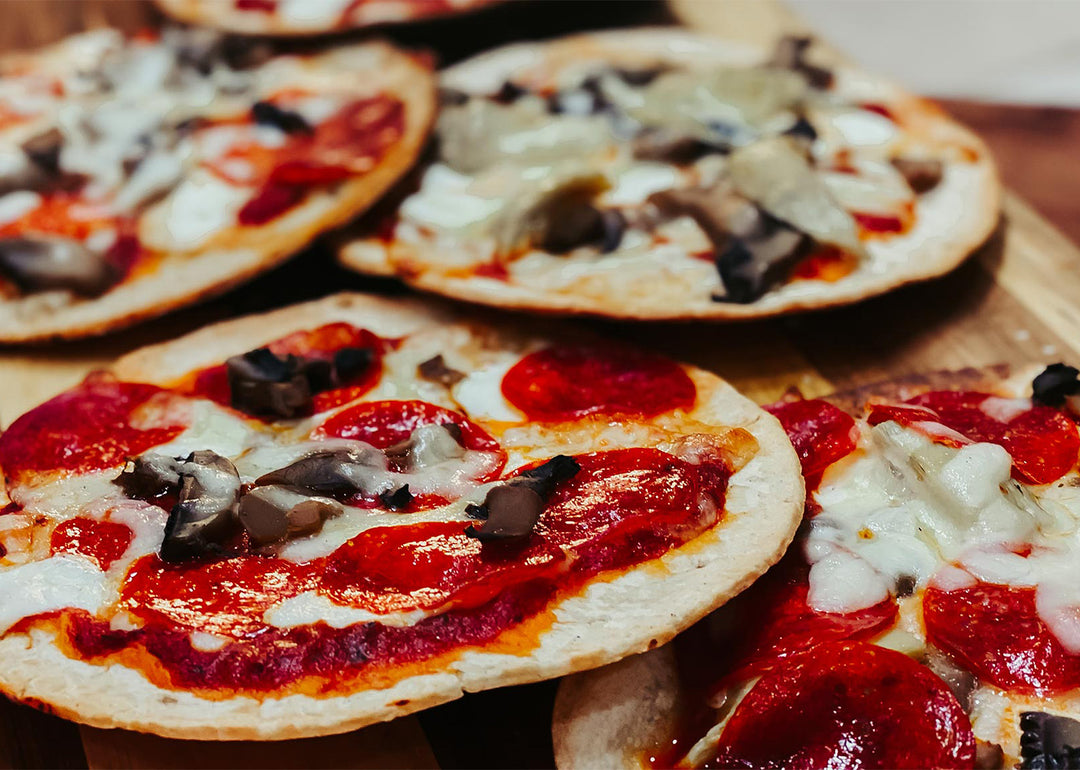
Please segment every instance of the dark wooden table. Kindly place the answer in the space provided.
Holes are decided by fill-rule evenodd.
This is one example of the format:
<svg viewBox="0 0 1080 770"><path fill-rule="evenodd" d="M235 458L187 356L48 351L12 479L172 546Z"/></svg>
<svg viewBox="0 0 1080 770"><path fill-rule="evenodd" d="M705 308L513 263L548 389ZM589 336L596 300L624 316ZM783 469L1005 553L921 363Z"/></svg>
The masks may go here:
<svg viewBox="0 0 1080 770"><path fill-rule="evenodd" d="M1013 194L1006 199L1004 227L975 257L950 276L846 309L777 321L723 326L595 324L601 329L717 371L758 400L770 400L793 384L811 395L920 369L1066 358L1080 362L1080 252L1020 199L1025 198L1062 230L1080 240L1080 177L1071 172L1080 142L1080 111L948 102L946 107L982 134L993 148ZM532 767L547 767L553 762L548 727L556 683L550 682L472 695L421 714L346 735L277 744L208 744L86 728L0 699L0 767ZM391 283L363 278L336 268L326 246L316 244L293 262L216 301L115 336L34 351L0 351L0 418L6 422L23 409L77 380L86 370L136 346L175 335L218 319L346 289L401 291ZM469 17L383 32L404 43L434 48L445 64L508 40L550 36L578 29L677 21L673 10L659 2L510 3ZM150 4L131 0L8 0L0 3L0 50L38 45L93 25L112 24L130 30L161 22ZM701 0L674 0L678 12L697 26L736 35L776 34L784 16L760 15L765 3L708 4Z"/></svg>

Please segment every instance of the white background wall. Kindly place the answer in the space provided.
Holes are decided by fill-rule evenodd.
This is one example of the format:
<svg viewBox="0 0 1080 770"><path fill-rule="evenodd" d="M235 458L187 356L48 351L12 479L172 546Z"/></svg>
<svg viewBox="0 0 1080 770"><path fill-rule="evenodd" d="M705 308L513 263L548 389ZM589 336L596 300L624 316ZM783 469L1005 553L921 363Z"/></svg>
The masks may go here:
<svg viewBox="0 0 1080 770"><path fill-rule="evenodd" d="M926 95L1018 103L1047 104L1080 107L1080 0L786 0L788 6L824 37L866 67L887 75Z"/></svg>

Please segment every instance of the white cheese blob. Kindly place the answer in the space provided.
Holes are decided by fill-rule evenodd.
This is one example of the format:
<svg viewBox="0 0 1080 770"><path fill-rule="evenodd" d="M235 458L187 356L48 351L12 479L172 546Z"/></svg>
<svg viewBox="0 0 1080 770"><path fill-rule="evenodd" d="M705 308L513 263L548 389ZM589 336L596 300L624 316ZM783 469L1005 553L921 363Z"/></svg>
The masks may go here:
<svg viewBox="0 0 1080 770"><path fill-rule="evenodd" d="M425 172L419 191L406 199L400 209L400 216L416 224L439 230L464 230L481 225L502 209L506 201L496 197L486 197L470 193L468 189L473 180L469 176L456 172L445 165L436 163Z"/></svg>
<svg viewBox="0 0 1080 770"><path fill-rule="evenodd" d="M34 192L26 190L19 190L0 197L0 226L17 221L41 205L42 199L40 195Z"/></svg>
<svg viewBox="0 0 1080 770"><path fill-rule="evenodd" d="M78 556L58 555L50 558L0 570L0 594L5 598L0 604L0 633L5 632L21 619L35 615L70 608L85 610L93 614L99 612L108 601L109 592L104 573L92 561Z"/></svg>
<svg viewBox="0 0 1080 770"><path fill-rule="evenodd" d="M337 604L315 591L308 591L285 600L266 611L264 615L265 622L276 627L283 628L323 623L335 628L342 628L359 623L376 622L390 626L404 626L411 625L424 618L426 613L422 610L418 610L379 615L360 608L350 607Z"/></svg>
<svg viewBox="0 0 1080 770"><path fill-rule="evenodd" d="M277 6L276 12L285 24L307 26L333 24L339 19L352 0L280 0Z"/></svg>
<svg viewBox="0 0 1080 770"><path fill-rule="evenodd" d="M452 388L452 395L471 418L504 422L521 422L525 420L525 415L508 401L502 394L501 383L507 372L518 362L515 358L504 363L490 365L474 371Z"/></svg>
<svg viewBox="0 0 1080 770"><path fill-rule="evenodd" d="M140 239L152 248L164 251L194 249L204 245L218 233L236 225L238 212L252 196L252 189L229 184L204 169L198 169L180 183L165 200L153 207L144 218L140 231Z"/></svg>

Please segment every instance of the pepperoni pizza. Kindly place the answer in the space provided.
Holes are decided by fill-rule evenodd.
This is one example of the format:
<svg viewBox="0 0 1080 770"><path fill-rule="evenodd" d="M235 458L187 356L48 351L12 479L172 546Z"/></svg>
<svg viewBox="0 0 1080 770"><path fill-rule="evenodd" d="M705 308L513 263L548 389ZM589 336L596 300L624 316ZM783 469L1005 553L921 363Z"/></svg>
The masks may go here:
<svg viewBox="0 0 1080 770"><path fill-rule="evenodd" d="M223 290L281 262L326 229L352 217L376 200L413 163L427 134L434 110L434 86L429 64L379 41L343 46L317 54L276 55L266 44L227 38L205 30L166 29L125 38L116 30L103 29L73 36L47 49L0 58L0 341L11 342L86 335L121 326Z"/></svg>
<svg viewBox="0 0 1080 770"><path fill-rule="evenodd" d="M792 549L754 586L662 650L569 680L560 693L554 734L560 766L745 767L1072 767L1080 756L1080 555L1077 543L1080 497L1077 369L1057 364L1037 375L1030 390L1019 380L971 370L873 387L827 401L794 399L767 407L785 426L801 459L808 489L805 520Z"/></svg>
<svg viewBox="0 0 1080 770"><path fill-rule="evenodd" d="M459 697L462 692L536 680L594 667L661 644L741 590L778 559L799 525L804 491L798 461L779 423L715 376L650 354L569 336L541 339L504 324L499 329L437 308L352 294L219 325L133 355L25 414L0 435L0 459L8 500L0 500L0 688L14 698L39 704L72 719L181 737L276 739L343 731Z"/></svg>

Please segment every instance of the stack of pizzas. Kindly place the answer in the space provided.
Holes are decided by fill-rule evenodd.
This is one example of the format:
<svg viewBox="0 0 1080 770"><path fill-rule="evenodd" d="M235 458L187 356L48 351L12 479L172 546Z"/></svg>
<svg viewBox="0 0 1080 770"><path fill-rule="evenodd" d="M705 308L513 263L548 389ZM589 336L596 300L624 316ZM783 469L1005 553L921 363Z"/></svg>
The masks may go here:
<svg viewBox="0 0 1080 770"><path fill-rule="evenodd" d="M668 27L614 31L505 46L434 73L431 55L369 38L322 38L298 47L266 36L302 36L460 13L485 0L158 0L162 10L189 24L128 36L103 28L0 60L0 342L37 343L109 332L224 291L280 264L332 229L342 265L429 292L406 299L347 293L226 322L130 354L12 422L0 435L0 690L80 722L181 738L274 740L347 731L486 689L563 677L552 724L559 767L1068 767L1080 762L1080 380L1072 367L934 373L813 401L797 394L760 408L714 374L558 322L475 307L644 321L750 319L845 304L949 272L984 241L997 222L1000 187L986 147L930 104L850 66L831 66L808 40L786 38L769 51Z"/></svg>

